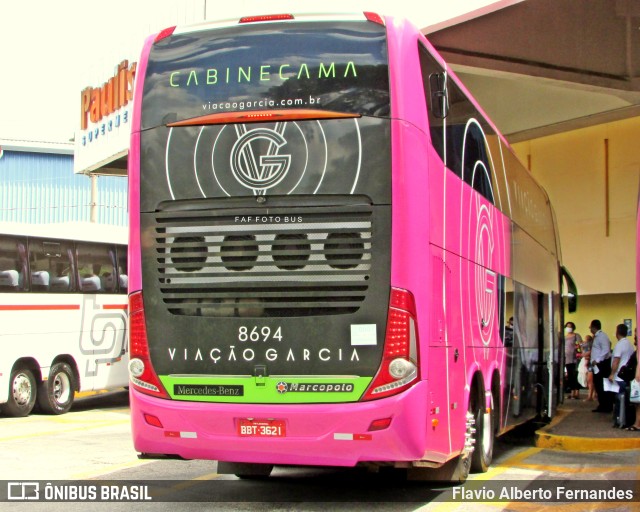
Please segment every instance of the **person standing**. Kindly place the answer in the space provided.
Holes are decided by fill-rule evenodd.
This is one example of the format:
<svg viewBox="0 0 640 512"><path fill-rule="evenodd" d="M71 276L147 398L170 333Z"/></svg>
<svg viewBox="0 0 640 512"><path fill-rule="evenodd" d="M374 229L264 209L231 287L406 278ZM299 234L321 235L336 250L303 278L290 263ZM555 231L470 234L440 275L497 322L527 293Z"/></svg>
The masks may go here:
<svg viewBox="0 0 640 512"><path fill-rule="evenodd" d="M626 388L626 382L618 376L618 370L627 363L633 354L634 350L629 340L627 339L628 329L625 324L619 324L616 328L616 334L617 342L612 354L611 370L608 379L612 384L617 383L619 390L616 394L614 401L614 427L624 428L627 422L626 415L626 402L625 398Z"/></svg>
<svg viewBox="0 0 640 512"><path fill-rule="evenodd" d="M640 404L635 404L635 422L629 427L625 430L636 432L640 431ZM637 364L636 368L635 379L640 384L640 364ZM634 333L634 340L637 348L637 330Z"/></svg>
<svg viewBox="0 0 640 512"><path fill-rule="evenodd" d="M593 336L589 334L584 338L581 350L582 357L585 361L587 369L586 380L588 392L587 399L586 397L585 401L593 401L597 399L596 395L593 378L593 368L591 362L591 352L593 340Z"/></svg>
<svg viewBox="0 0 640 512"><path fill-rule="evenodd" d="M579 399L580 385L578 381L577 364L577 348L581 346L582 340L581 335L575 332L576 328L573 322L570 321L565 323L565 369L567 373L567 391L570 392L570 399Z"/></svg>
<svg viewBox="0 0 640 512"><path fill-rule="evenodd" d="M603 381L610 375L611 369L611 342L607 334L602 331L600 319L593 319L589 328L594 338L591 353L591 359L594 371L594 386L596 390L598 402L598 407L591 412L611 413L613 410L613 394L609 392L605 392Z"/></svg>

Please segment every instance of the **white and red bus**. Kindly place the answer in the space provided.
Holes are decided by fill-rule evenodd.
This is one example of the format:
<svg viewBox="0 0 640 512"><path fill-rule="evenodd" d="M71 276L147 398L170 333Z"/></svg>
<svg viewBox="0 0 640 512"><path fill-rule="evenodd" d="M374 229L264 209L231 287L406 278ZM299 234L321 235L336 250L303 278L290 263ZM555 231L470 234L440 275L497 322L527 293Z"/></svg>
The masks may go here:
<svg viewBox="0 0 640 512"><path fill-rule="evenodd" d="M560 395L563 280L571 281L561 263L559 240L549 197L516 158L509 145L423 35L407 21L367 13L347 16L280 16L252 18L166 30L147 39L138 66L129 164L130 204L130 349L132 425L135 448L143 455L219 460L218 470L245 476L269 474L274 465L354 466L360 464L402 467L418 478L447 473L464 480L470 470L485 471L491 462L494 436L533 417L552 415Z"/></svg>
<svg viewBox="0 0 640 512"><path fill-rule="evenodd" d="M120 388L128 385L127 320L127 228L77 223L35 225L0 223L0 410L7 416L26 416L36 407L45 413L62 414L71 408L76 392Z"/></svg>

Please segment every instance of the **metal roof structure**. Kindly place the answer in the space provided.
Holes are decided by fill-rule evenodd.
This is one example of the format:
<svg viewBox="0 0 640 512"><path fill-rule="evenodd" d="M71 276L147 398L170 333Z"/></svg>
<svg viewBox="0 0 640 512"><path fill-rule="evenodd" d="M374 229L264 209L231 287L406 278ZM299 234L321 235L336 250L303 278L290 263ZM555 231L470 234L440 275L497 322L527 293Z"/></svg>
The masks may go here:
<svg viewBox="0 0 640 512"><path fill-rule="evenodd" d="M636 0L512 0L498 3L441 24L426 27L422 30L512 143L640 115L640 3Z"/></svg>

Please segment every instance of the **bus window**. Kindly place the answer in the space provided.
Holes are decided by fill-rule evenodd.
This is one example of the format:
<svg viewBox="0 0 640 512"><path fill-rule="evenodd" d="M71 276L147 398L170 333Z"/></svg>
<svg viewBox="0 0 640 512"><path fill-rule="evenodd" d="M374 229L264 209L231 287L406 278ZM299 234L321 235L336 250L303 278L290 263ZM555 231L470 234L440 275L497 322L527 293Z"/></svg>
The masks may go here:
<svg viewBox="0 0 640 512"><path fill-rule="evenodd" d="M90 243L79 243L76 250L78 264L79 286L80 291L87 293L115 293L117 286L115 268L115 248L109 245Z"/></svg>
<svg viewBox="0 0 640 512"><path fill-rule="evenodd" d="M128 285L127 255L127 246L117 246L118 279L118 285L120 293L127 293Z"/></svg>
<svg viewBox="0 0 640 512"><path fill-rule="evenodd" d="M428 116L433 147L449 169L493 204L496 204L492 176L493 168L488 147L488 138L494 137L495 133L483 116L455 82L448 77L446 72L426 48L420 46L420 60L425 93L429 109ZM446 107L433 102L443 102L441 95L445 94ZM446 112L446 118L442 117Z"/></svg>
<svg viewBox="0 0 640 512"><path fill-rule="evenodd" d="M442 79L447 76L444 69L424 46L420 45L419 50L420 60L425 96L427 98L428 112L428 118L432 145L435 150L442 160L445 161L444 132L444 118L437 114L439 110L437 105L434 103L438 101L439 95L435 89ZM443 86L446 88L446 79Z"/></svg>
<svg viewBox="0 0 640 512"><path fill-rule="evenodd" d="M72 245L68 242L63 241L31 240L29 248L30 257L31 283L33 291L48 292L67 292L72 291L75 287L75 281L73 273Z"/></svg>
<svg viewBox="0 0 640 512"><path fill-rule="evenodd" d="M447 145L447 167L452 170L479 193L492 203L495 203L492 184L492 166L487 148L487 135L493 135L493 131L480 113L453 80L448 79L447 87L450 109L445 128Z"/></svg>
<svg viewBox="0 0 640 512"><path fill-rule="evenodd" d="M13 292L26 291L28 283L26 279L27 271L26 242L23 238L8 236L0 238L0 292Z"/></svg>

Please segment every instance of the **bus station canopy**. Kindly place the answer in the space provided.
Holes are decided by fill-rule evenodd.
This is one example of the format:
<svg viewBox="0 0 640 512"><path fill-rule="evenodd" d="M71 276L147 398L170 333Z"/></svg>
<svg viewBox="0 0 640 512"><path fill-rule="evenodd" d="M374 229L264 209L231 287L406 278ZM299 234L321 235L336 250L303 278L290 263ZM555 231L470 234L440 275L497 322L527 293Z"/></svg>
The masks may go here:
<svg viewBox="0 0 640 512"><path fill-rule="evenodd" d="M467 86L499 128L512 143L597 124L633 117L640 115L640 3L636 0L561 1L553 0L510 0L497 3L440 24L424 28L423 32Z"/></svg>

